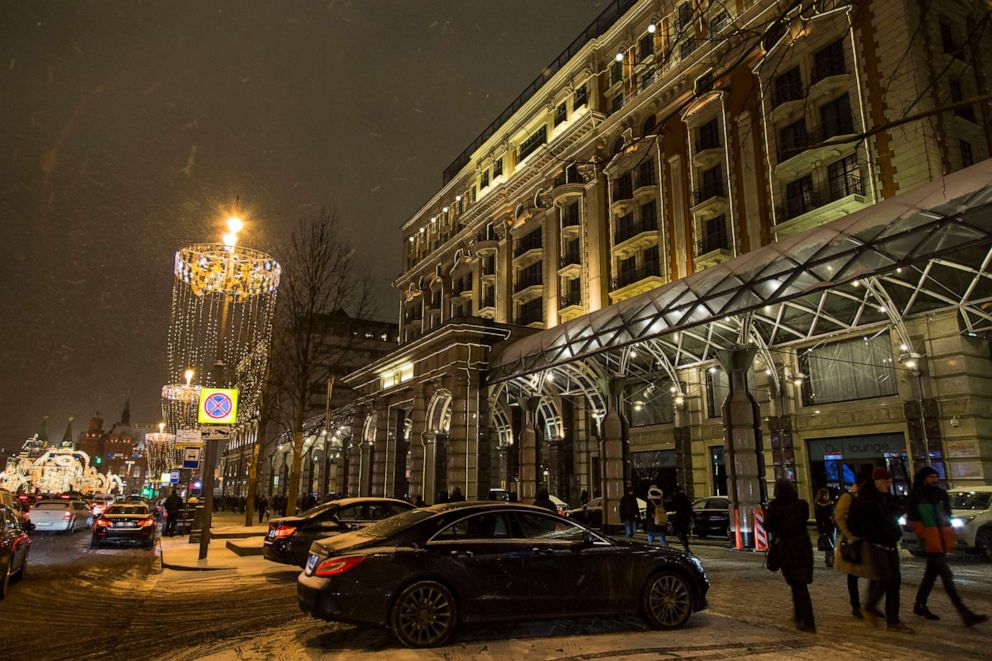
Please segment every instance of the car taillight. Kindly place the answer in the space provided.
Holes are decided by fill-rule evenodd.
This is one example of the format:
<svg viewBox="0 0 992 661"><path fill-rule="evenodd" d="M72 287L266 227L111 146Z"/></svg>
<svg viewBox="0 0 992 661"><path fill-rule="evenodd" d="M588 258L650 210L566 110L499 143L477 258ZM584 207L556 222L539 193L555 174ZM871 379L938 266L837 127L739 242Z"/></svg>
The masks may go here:
<svg viewBox="0 0 992 661"><path fill-rule="evenodd" d="M67 512L69 511L65 512L63 517L66 521L70 520L72 516L71 512Z"/></svg>
<svg viewBox="0 0 992 661"><path fill-rule="evenodd" d="M315 570L314 575L322 577L328 577L342 574L348 571L364 561L365 556L354 556L356 557L334 558L326 560L319 564Z"/></svg>
<svg viewBox="0 0 992 661"><path fill-rule="evenodd" d="M139 525L142 526L147 526L154 525L155 523L154 518L149 517L140 521L139 520Z"/></svg>
<svg viewBox="0 0 992 661"><path fill-rule="evenodd" d="M276 538L280 538L287 537L293 535L296 531L296 527L288 526L280 526L275 529L274 535Z"/></svg>
<svg viewBox="0 0 992 661"><path fill-rule="evenodd" d="M112 522L106 519L97 519L95 523L98 527L108 527L112 525Z"/></svg>

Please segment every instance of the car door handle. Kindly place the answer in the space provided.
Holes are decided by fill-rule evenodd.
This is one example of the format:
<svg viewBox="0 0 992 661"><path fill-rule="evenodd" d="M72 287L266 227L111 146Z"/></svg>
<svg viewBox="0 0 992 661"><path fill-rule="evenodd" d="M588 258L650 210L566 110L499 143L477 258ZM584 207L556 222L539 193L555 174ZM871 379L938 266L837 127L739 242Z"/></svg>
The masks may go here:
<svg viewBox="0 0 992 661"><path fill-rule="evenodd" d="M451 550L449 554L458 557L470 557L475 556L473 552L469 550L460 551L458 550Z"/></svg>

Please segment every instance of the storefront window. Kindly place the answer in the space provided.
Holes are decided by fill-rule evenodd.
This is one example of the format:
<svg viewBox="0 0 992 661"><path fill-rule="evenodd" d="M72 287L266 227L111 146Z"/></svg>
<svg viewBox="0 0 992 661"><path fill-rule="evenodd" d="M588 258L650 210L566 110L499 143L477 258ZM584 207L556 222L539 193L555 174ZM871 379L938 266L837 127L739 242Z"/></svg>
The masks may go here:
<svg viewBox="0 0 992 661"><path fill-rule="evenodd" d="M670 423L674 422L674 407L669 383L667 381L648 385L641 383L627 386L625 396L627 418L631 427L635 427Z"/></svg>
<svg viewBox="0 0 992 661"><path fill-rule="evenodd" d="M888 333L881 333L874 336L833 343L801 351L799 357L801 371L808 377L803 386L803 398L805 406L896 395L897 391L890 338Z"/></svg>
<svg viewBox="0 0 992 661"><path fill-rule="evenodd" d="M907 495L911 486L911 474L904 435L899 433L815 439L807 440L814 493L819 487L826 487L834 494L850 489L855 483L858 475L871 473L876 467L885 467L893 476L893 494L898 495Z"/></svg>

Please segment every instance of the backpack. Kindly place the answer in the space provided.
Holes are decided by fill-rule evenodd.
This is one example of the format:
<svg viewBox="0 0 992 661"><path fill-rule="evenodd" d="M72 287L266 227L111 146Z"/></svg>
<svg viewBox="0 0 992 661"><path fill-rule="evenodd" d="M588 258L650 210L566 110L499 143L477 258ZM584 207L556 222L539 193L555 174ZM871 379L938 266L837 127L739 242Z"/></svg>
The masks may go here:
<svg viewBox="0 0 992 661"><path fill-rule="evenodd" d="M668 516L663 504L655 506L654 518L654 522L656 526L667 526L668 522Z"/></svg>

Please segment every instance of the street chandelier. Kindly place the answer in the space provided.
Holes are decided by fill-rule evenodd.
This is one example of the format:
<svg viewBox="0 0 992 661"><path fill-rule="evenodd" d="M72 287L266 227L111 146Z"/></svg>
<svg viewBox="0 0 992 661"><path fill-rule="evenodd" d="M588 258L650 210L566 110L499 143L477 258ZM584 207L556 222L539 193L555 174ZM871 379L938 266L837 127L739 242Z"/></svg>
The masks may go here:
<svg viewBox="0 0 992 661"><path fill-rule="evenodd" d="M274 293L279 285L281 267L272 257L260 251L233 245L203 243L185 246L176 252L174 273L177 279L187 284L198 298L208 294L225 294L240 302L257 295Z"/></svg>

